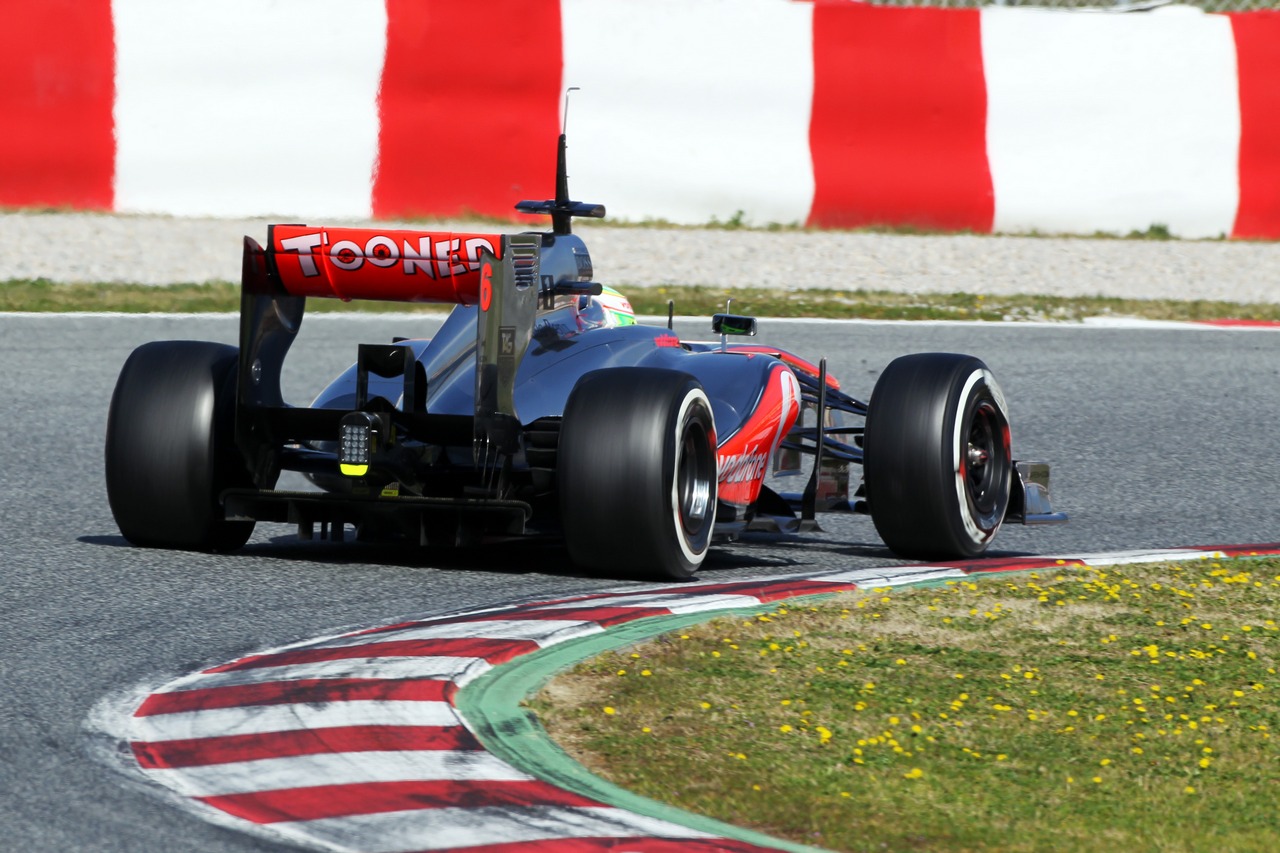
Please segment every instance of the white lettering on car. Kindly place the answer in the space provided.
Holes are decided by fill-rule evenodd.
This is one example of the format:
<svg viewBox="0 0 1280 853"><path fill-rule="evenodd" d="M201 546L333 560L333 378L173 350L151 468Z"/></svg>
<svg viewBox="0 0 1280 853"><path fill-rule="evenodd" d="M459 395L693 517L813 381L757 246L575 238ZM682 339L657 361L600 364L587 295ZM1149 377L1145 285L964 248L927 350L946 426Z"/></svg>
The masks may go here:
<svg viewBox="0 0 1280 853"><path fill-rule="evenodd" d="M461 275L479 269L481 250L495 251L492 240L484 237L468 237L464 243L460 238L433 241L430 235L420 236L416 247L406 238L398 245L391 236L375 234L369 238L363 247L351 240L340 240L332 244L326 254L335 267L348 271L360 270L366 261L378 267L389 268L400 262L404 275L421 273L432 279ZM308 277L319 275L315 249L330 242L326 231L299 235L281 240L281 249L297 254L302 274Z"/></svg>
<svg viewBox="0 0 1280 853"><path fill-rule="evenodd" d="M377 234L367 242L365 248L365 254L369 262L379 267L389 267L395 264L399 257L399 249L391 238Z"/></svg>
<svg viewBox="0 0 1280 853"><path fill-rule="evenodd" d="M769 455L762 452L754 452L725 456L720 458L718 482L729 483L751 482L758 478L762 475Z"/></svg>
<svg viewBox="0 0 1280 853"><path fill-rule="evenodd" d="M489 239L481 237L472 237L467 239L465 246L468 263L471 269L478 269L481 252L481 249L485 249L492 253L494 252L494 247Z"/></svg>
<svg viewBox="0 0 1280 853"><path fill-rule="evenodd" d="M298 253L303 275L308 277L315 276L319 274L312 251L316 247L320 245L322 238L320 233L306 234L282 240L281 245L286 250Z"/></svg>
<svg viewBox="0 0 1280 853"><path fill-rule="evenodd" d="M429 237L419 237L418 246L415 250L408 240L403 241L403 270L406 275L410 275L416 272L421 272L434 280L435 272L432 263L433 259Z"/></svg>
<svg viewBox="0 0 1280 853"><path fill-rule="evenodd" d="M330 250L329 257L333 264L341 269L348 270L355 270L360 268L364 261L364 256L360 246L355 242L348 240L342 240L333 244Z"/></svg>

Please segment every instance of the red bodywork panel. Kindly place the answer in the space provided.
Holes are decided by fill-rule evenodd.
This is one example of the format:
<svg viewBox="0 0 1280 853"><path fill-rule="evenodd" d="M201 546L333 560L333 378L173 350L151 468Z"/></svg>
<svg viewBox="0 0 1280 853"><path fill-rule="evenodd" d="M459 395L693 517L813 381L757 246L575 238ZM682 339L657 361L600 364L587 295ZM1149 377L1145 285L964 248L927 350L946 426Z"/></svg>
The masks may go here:
<svg viewBox="0 0 1280 853"><path fill-rule="evenodd" d="M768 380L754 410L739 429L718 448L718 498L731 505L746 506L757 500L773 453L795 423L800 411L801 399L799 384L791 370L777 363L770 372Z"/></svg>
<svg viewBox="0 0 1280 853"><path fill-rule="evenodd" d="M810 375L817 378L820 371L818 366L791 353L767 346L738 344L740 345L730 345L726 348L731 352L767 354L779 359L794 369ZM829 372L826 377L827 386L839 390L840 384Z"/></svg>
<svg viewBox="0 0 1280 853"><path fill-rule="evenodd" d="M476 304L480 287L480 249L498 255L501 235L360 228L331 228L295 225L275 225L270 228L269 246L282 287L292 296L436 303Z"/></svg>

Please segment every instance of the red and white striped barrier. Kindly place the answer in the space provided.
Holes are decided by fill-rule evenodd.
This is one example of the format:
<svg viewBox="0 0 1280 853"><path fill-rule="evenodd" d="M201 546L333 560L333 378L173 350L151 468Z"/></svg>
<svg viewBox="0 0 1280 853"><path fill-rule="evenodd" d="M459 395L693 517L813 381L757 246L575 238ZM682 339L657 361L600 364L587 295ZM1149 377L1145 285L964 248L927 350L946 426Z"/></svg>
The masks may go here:
<svg viewBox="0 0 1280 853"><path fill-rule="evenodd" d="M811 577L772 578L588 595L404 623L313 640L249 656L172 681L144 698L126 725L129 746L143 775L178 794L203 815L235 826L329 849L381 851L466 850L475 853L589 853L628 850L656 853L765 850L771 847L686 827L674 820L641 815L560 788L538 778L538 766L518 768L487 752L456 705L457 691L495 667L536 651L640 620L759 607L800 596L959 579L982 573L1280 553L1280 544L971 561L960 565L914 565L826 573Z"/></svg>
<svg viewBox="0 0 1280 853"><path fill-rule="evenodd" d="M1163 225L1180 236L1280 237L1280 11L1211 15L1186 6L1130 14L995 7L968 10L879 7L841 0L297 0L46 0L8 5L0 48L0 107L8 120L0 141L0 207L67 207L189 215L400 216L509 215L516 199L553 195L554 148L566 86L582 87L571 102L570 163L575 194L605 202L614 217L700 223L714 218L841 227L890 224L990 232L1125 232Z"/></svg>

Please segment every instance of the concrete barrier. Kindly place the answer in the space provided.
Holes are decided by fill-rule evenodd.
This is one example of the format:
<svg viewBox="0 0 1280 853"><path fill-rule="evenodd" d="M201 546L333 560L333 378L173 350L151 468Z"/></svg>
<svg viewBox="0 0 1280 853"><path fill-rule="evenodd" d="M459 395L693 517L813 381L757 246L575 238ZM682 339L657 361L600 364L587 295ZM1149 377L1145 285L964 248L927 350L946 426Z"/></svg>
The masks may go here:
<svg viewBox="0 0 1280 853"><path fill-rule="evenodd" d="M16 5L0 38L0 107L9 120L0 140L0 205L196 215L301 217L508 216L516 199L552 196L554 151L567 86L581 87L570 103L570 167L574 196L607 204L613 218L699 223L717 220L841 227L888 225L982 232L1125 233L1158 225L1184 237L1280 238L1280 12L1206 14L1187 6L1130 14L1000 7L968 10L880 7L843 0L490 0L274 0L49 0Z"/></svg>

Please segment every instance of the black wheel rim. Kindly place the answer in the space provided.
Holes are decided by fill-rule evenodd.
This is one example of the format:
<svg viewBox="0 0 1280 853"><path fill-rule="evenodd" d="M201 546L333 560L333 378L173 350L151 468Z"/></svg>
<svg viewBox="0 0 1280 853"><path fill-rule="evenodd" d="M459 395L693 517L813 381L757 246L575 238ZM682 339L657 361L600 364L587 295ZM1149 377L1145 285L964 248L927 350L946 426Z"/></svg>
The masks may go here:
<svg viewBox="0 0 1280 853"><path fill-rule="evenodd" d="M676 494L679 504L679 518L686 535L692 538L697 538L710 521L714 510L711 504L712 487L715 474L714 460L709 446L708 435L702 424L696 421L692 421L687 424L682 436L676 474L677 479Z"/></svg>
<svg viewBox="0 0 1280 853"><path fill-rule="evenodd" d="M981 401L975 408L969 420L966 445L963 449L965 456L965 483L967 497L979 515L989 515L995 510L1003 492L1004 482L1008 477L1008 433L1002 416L990 401Z"/></svg>

